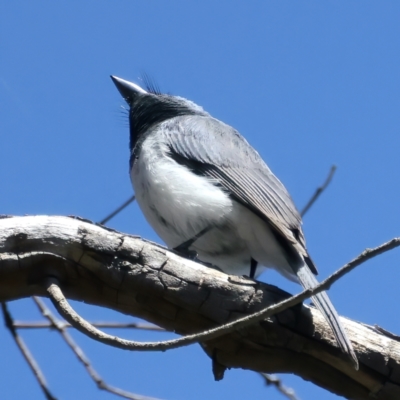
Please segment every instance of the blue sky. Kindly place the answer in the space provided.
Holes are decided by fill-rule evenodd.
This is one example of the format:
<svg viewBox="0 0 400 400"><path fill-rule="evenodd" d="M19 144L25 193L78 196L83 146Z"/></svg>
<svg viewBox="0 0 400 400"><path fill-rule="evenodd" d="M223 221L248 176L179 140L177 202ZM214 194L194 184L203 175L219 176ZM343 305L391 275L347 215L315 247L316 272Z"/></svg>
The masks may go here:
<svg viewBox="0 0 400 400"><path fill-rule="evenodd" d="M19 215L30 214L77 215L98 221L132 194L128 173L128 120L121 107L124 103L108 76L113 74L139 83L143 71L153 77L163 91L189 98L201 105L214 116L237 128L260 153L287 187L300 209L325 178L332 163L339 167L332 184L303 220L309 250L323 278L368 247L373 247L399 235L400 112L400 3L395 1L256 1L250 2L228 1L170 1L82 1L78 2L16 1L0 4L0 179L2 186L0 213ZM273 388L266 388L255 372L228 370L222 382L213 382L210 361L197 345L161 354L136 354L104 347L73 331L74 336L107 382L127 390L164 399L241 399L245 397L283 399ZM392 313L393 305L399 303L400 251L396 250L364 264L330 289L330 297L341 315L370 324L377 324L398 334L400 322ZM55 332L23 331L22 335L41 364L53 393L61 399L83 398L112 399L111 395L98 391ZM43 399L41 392L6 330L0 325L1 372L0 393L7 399ZM109 223L113 228L159 241L142 216L136 203ZM294 388L301 399L333 400L337 397L292 375L282 375L284 383ZM9 304L17 320L39 320L40 316L29 299ZM76 308L88 319L131 320L110 311L75 303ZM293 292L301 289L268 271L260 278ZM143 340L160 339L160 335L141 332L112 331L121 336Z"/></svg>

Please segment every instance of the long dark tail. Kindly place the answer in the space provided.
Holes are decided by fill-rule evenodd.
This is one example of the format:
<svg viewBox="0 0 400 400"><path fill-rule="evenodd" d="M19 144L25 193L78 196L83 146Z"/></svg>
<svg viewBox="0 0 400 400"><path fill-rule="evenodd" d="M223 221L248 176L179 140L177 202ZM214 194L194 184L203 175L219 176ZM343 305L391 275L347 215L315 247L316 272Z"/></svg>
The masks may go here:
<svg viewBox="0 0 400 400"><path fill-rule="evenodd" d="M311 298L330 326L339 345L343 352L349 356L357 370L359 366L357 358L352 345L341 323L338 315L326 292L324 290ZM310 289L316 286L318 282L314 275L305 263L297 268L296 274L302 286L306 289Z"/></svg>

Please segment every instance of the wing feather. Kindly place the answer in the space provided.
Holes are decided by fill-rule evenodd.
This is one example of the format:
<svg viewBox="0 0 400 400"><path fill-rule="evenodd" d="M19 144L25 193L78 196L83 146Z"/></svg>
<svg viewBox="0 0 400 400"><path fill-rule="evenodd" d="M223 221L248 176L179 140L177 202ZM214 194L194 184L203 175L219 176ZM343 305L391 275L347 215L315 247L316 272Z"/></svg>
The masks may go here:
<svg viewBox="0 0 400 400"><path fill-rule="evenodd" d="M191 169L195 173L213 178L234 198L265 220L280 237L280 241L285 247L306 259L311 271L318 273L306 250L304 237L301 227L301 217L285 187L271 171L260 156L240 134L231 127L211 117L197 116L181 116L163 123L162 130L166 137L171 156L177 161Z"/></svg>

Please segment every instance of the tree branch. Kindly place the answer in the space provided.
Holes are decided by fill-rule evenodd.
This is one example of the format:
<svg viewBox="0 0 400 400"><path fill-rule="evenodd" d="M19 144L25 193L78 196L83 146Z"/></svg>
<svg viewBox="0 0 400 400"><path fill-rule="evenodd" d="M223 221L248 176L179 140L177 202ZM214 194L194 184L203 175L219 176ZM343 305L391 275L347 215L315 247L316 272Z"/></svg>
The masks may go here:
<svg viewBox="0 0 400 400"><path fill-rule="evenodd" d="M284 396L288 399L291 400L299 400L297 396L295 394L294 390L283 385L281 379L274 375L264 373L260 373L261 376L265 382L267 386L271 386L272 385Z"/></svg>
<svg viewBox="0 0 400 400"><path fill-rule="evenodd" d="M119 322L95 321L90 324L97 328L127 329L133 329L150 331L165 332L165 330L153 324L148 323L136 322L121 323ZM55 327L50 322L42 321L23 321L15 320L12 325L17 329L51 329ZM63 329L72 328L72 325L67 322L62 321L58 321L59 327Z"/></svg>
<svg viewBox="0 0 400 400"><path fill-rule="evenodd" d="M58 331L65 342L83 365L90 377L95 383L99 389L104 390L121 397L132 400L159 400L157 399L132 393L110 385L105 382L94 368L88 358L72 337L58 321L50 310L40 298L34 296L33 300L44 317L51 323L52 327Z"/></svg>
<svg viewBox="0 0 400 400"><path fill-rule="evenodd" d="M59 281L66 297L106 307L145 319L166 329L185 335L206 330L251 314L288 298L288 294L275 287L241 277L231 276L182 258L160 246L92 224L80 219L38 216L0 219L0 301L15 299L35 295L46 295L44 284L50 276ZM202 343L202 347L215 362L227 368L243 368L265 373L292 372L337 394L354 399L368 399L372 396L380 400L400 398L400 343L370 327L346 319L342 320L356 351L360 364L360 370L356 372L338 348L329 328L317 310L301 305L297 305L267 319ZM385 247L377 249L377 253L397 244L396 240ZM348 268L352 268L361 261L357 257ZM367 252L362 258L370 257L375 253ZM331 282L324 281L328 288Z"/></svg>
<svg viewBox="0 0 400 400"><path fill-rule="evenodd" d="M43 374L39 366L23 340L18 334L14 326L12 317L5 302L2 302L1 305L6 327L7 327L11 334L15 342L33 373L47 400L57 400L57 398L53 396L48 387L47 383Z"/></svg>
<svg viewBox="0 0 400 400"><path fill-rule="evenodd" d="M266 319L295 306L310 297L330 288L332 284L356 267L368 260L376 256L392 249L400 245L400 238L395 238L390 241L381 245L376 248L363 251L360 255L313 288L305 290L298 294L290 297L247 316L235 320L212 329L175 339L165 341L151 342L141 342L125 340L112 335L107 334L99 330L76 313L68 302L60 289L58 279L51 277L46 280L45 284L46 290L53 304L61 315L72 325L78 330L95 340L108 345L119 348L132 351L164 351L181 347L198 342L215 339L223 335L248 326L252 324Z"/></svg>
<svg viewBox="0 0 400 400"><path fill-rule="evenodd" d="M135 200L135 195L133 195L120 206L104 218L98 223L104 225L119 213Z"/></svg>
<svg viewBox="0 0 400 400"><path fill-rule="evenodd" d="M330 183L337 168L334 164L331 168L329 173L323 185L317 188L314 194L308 202L301 211L300 213L302 217L304 216L316 201L323 192L327 188Z"/></svg>

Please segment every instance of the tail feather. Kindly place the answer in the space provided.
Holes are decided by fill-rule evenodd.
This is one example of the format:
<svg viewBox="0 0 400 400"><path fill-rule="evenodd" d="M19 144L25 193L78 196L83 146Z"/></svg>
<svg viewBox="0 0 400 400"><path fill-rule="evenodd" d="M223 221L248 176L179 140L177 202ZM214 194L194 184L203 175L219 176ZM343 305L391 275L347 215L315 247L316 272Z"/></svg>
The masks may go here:
<svg viewBox="0 0 400 400"><path fill-rule="evenodd" d="M343 352L349 356L353 362L354 365L357 370L359 366L357 358L352 345L341 323L338 315L326 292L324 290L311 298L330 326L339 345ZM306 264L304 262L297 270L296 274L302 286L306 289L311 289L316 286L318 282L314 275Z"/></svg>

